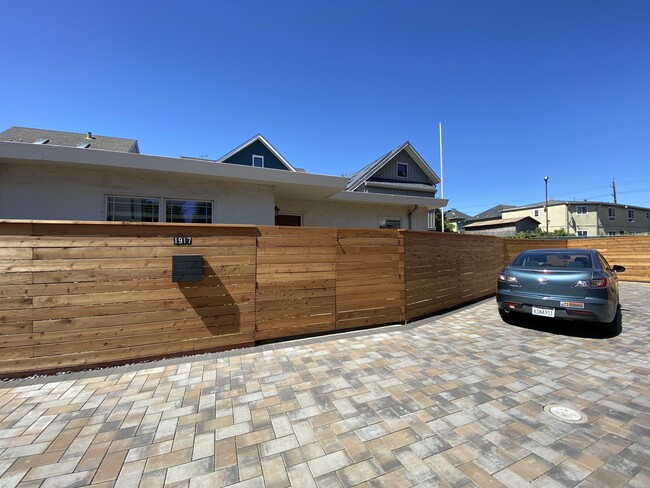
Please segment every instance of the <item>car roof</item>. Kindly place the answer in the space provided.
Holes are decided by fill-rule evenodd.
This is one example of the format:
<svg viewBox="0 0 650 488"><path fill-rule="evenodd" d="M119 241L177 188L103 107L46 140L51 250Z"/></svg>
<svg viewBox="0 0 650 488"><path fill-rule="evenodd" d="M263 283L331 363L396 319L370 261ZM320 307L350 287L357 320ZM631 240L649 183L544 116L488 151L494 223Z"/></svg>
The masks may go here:
<svg viewBox="0 0 650 488"><path fill-rule="evenodd" d="M596 251L592 249L580 248L541 248L539 249L529 249L522 252L527 254L532 253L565 253L563 254L569 253L573 254L577 253L586 254L591 254Z"/></svg>

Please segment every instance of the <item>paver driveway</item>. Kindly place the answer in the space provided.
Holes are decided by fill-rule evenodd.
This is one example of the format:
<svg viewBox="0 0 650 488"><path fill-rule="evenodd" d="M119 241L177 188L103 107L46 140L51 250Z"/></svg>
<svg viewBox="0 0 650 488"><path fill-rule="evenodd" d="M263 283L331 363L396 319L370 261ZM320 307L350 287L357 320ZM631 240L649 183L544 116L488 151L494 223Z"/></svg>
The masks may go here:
<svg viewBox="0 0 650 488"><path fill-rule="evenodd" d="M621 283L625 327L617 337L604 337L583 326L563 335L543 321L517 327L500 322L493 299L415 325L391 327L225 353L89 372L0 383L0 486L139 486L208 487L409 486L650 486L650 365L648 351L650 332L650 284ZM585 423L565 423L542 411L547 404L560 404L577 410L588 417Z"/></svg>

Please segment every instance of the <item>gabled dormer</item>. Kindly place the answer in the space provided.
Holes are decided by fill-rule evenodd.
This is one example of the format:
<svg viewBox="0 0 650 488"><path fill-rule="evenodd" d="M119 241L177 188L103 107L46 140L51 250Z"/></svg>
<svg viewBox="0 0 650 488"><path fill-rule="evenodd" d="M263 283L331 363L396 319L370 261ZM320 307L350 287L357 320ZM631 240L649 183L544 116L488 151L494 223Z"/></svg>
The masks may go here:
<svg viewBox="0 0 650 488"><path fill-rule="evenodd" d="M434 198L437 191L435 185L440 182L439 178L408 141L401 145L371 163L353 175L350 179L346 191L376 193Z"/></svg>
<svg viewBox="0 0 650 488"><path fill-rule="evenodd" d="M233 164L256 167L291 171L295 172L297 170L260 134L258 134L242 144L217 160L220 163Z"/></svg>

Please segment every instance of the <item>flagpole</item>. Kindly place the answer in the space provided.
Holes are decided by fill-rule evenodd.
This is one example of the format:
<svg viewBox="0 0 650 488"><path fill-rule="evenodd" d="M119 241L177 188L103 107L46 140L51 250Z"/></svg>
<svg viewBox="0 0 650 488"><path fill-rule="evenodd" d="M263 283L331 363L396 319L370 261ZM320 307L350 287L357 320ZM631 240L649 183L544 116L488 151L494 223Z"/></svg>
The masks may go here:
<svg viewBox="0 0 650 488"><path fill-rule="evenodd" d="M444 199L444 195L443 172L443 157L442 134L442 124L443 123L439 122L439 130L440 152L440 179L441 199ZM444 207L441 207L441 230L444 234Z"/></svg>

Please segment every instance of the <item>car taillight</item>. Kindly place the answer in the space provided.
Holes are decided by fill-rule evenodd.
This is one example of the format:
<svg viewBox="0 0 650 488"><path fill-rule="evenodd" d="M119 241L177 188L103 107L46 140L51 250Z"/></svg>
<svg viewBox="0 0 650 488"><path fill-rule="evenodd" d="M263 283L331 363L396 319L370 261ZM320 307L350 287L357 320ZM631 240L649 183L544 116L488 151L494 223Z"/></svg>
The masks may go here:
<svg viewBox="0 0 650 488"><path fill-rule="evenodd" d="M519 284L519 282L516 277L507 275L504 273L498 273L498 281L511 284Z"/></svg>
<svg viewBox="0 0 650 488"><path fill-rule="evenodd" d="M580 280L573 285L574 288L604 288L608 286L608 282L607 278L597 278L599 279L585 280Z"/></svg>
<svg viewBox="0 0 650 488"><path fill-rule="evenodd" d="M603 288L607 287L608 283L608 282L607 278L601 278L597 279L593 279L591 282L591 287L594 288Z"/></svg>

